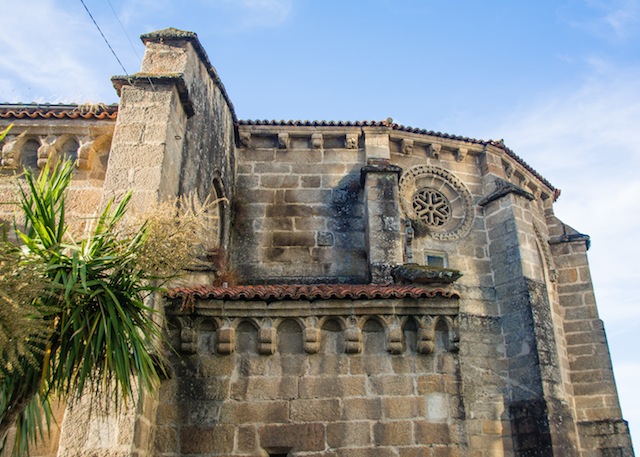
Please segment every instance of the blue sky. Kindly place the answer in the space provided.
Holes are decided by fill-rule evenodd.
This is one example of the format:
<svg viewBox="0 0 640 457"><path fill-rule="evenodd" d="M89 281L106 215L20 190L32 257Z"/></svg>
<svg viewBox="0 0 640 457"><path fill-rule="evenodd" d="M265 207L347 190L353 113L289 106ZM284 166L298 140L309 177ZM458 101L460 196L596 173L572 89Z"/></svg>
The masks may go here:
<svg viewBox="0 0 640 457"><path fill-rule="evenodd" d="M556 215L593 239L590 258L600 313L606 326L625 417L640 443L640 355L635 338L640 332L640 275L637 261L640 257L640 167L640 0L542 0L530 1L412 0L322 0L84 0L129 74L138 71L143 50L138 35L169 26L197 32L242 119L382 120L389 117L404 125L484 139L501 139L563 192L556 206ZM0 44L0 100L14 102L118 102L108 77L123 72L78 0L22 0L5 9Z"/></svg>

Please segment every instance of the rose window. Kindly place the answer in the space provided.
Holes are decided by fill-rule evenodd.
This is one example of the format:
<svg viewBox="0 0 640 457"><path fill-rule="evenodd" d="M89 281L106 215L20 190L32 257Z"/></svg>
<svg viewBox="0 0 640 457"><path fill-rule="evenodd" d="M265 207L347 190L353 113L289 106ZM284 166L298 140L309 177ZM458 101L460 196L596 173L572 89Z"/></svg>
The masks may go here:
<svg viewBox="0 0 640 457"><path fill-rule="evenodd" d="M413 208L417 216L428 225L434 227L444 226L449 220L451 215L451 207L446 197L441 193L433 189L424 188L419 190L414 194L413 203Z"/></svg>

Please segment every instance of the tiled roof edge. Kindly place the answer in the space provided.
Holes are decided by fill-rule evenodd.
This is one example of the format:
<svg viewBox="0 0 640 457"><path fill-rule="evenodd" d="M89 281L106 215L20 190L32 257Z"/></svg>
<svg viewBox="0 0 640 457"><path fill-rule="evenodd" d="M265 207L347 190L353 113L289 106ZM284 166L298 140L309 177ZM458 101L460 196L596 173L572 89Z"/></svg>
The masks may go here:
<svg viewBox="0 0 640 457"><path fill-rule="evenodd" d="M297 126L324 127L384 127L403 132L430 136L486 146L492 146L503 151L510 157L517 161L524 168L549 188L557 194L559 194L559 190L521 158L516 154L501 141L489 140L484 140L451 134L430 130L415 128L385 121L327 121L323 120L319 121L301 120L239 120L237 125L244 126Z"/></svg>
<svg viewBox="0 0 640 457"><path fill-rule="evenodd" d="M278 300L349 299L358 300L381 299L420 298L433 298L439 296L443 298L460 298L460 293L453 291L449 291L441 288L427 289L411 286L385 285L348 285L337 284L333 285L252 285L223 287L215 286L208 286L175 288L168 291L166 296L170 299L184 298L189 297L203 299L243 300L260 300L273 301Z"/></svg>
<svg viewBox="0 0 640 457"><path fill-rule="evenodd" d="M26 118L35 119L39 118L44 119L49 119L53 118L58 119L92 119L105 120L103 119L116 120L118 109L118 105L94 105L100 107L92 111L89 105L67 104L0 104L0 119L22 119Z"/></svg>

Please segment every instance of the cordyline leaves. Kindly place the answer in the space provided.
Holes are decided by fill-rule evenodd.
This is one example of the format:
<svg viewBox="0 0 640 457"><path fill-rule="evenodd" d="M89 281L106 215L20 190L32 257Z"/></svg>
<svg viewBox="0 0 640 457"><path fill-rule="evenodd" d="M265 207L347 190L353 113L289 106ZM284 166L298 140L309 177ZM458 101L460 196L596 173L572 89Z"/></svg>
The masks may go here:
<svg viewBox="0 0 640 457"><path fill-rule="evenodd" d="M129 194L117 205L110 203L94 221L83 240L74 243L66 233L65 198L73 169L72 161L43 169L38 178L25 171L26 188L19 188L20 208L25 218L24 229L16 230L22 244L20 249L4 247L16 260L2 260L0 274L10 274L13 265L18 287L3 279L0 289L20 290L20 285L38 284L40 288L25 289L24 297L0 292L0 297L8 296L7 302L0 302L0 338L3 366L0 370L0 439L5 440L8 428L12 425L18 426L13 455L28 454L28 444L34 442L50 418L49 400L54 397L75 399L86 393L112 392L110 399L118 408L120 401L129 399L139 387L141 391L153 389L158 383L164 367L160 353L161 329L154 320L153 311L143 303L149 294L159 290L158 276L147 268L148 259L139 258L149 240L150 230L146 223L136 230L119 230L130 198ZM33 327L22 334L17 330L3 331L13 316L33 321ZM26 344L14 344L19 336ZM36 265L33 271L27 265Z"/></svg>

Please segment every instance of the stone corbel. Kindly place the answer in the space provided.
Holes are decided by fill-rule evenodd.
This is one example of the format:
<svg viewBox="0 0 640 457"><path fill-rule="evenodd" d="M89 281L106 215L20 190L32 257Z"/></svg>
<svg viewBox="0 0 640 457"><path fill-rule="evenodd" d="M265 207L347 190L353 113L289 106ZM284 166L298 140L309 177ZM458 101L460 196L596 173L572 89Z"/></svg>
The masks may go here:
<svg viewBox="0 0 640 457"><path fill-rule="evenodd" d="M323 147L323 135L320 133L313 133L311 137L311 144L313 149L322 149Z"/></svg>
<svg viewBox="0 0 640 457"><path fill-rule="evenodd" d="M197 352L197 331L190 325L184 325L180 331L180 350L185 353L193 354Z"/></svg>
<svg viewBox="0 0 640 457"><path fill-rule="evenodd" d="M395 325L390 328L389 329L387 337L387 351L393 354L398 354L402 353L403 349L403 333L402 329L399 325Z"/></svg>
<svg viewBox="0 0 640 457"><path fill-rule="evenodd" d="M17 156L18 148L16 147L18 142L18 137L14 136L6 136L5 139L5 143L2 148L1 159L1 165L7 167L12 167L17 165Z"/></svg>
<svg viewBox="0 0 640 457"><path fill-rule="evenodd" d="M520 180L520 187L524 189L526 189L528 186L530 182L529 178L523 175L521 179Z"/></svg>
<svg viewBox="0 0 640 457"><path fill-rule="evenodd" d="M357 149L358 145L358 140L359 134L355 133L347 133L346 136L346 148L349 149Z"/></svg>
<svg viewBox="0 0 640 457"><path fill-rule="evenodd" d="M239 139L241 147L248 148L252 147L251 146L251 133L249 132L240 132L239 135Z"/></svg>
<svg viewBox="0 0 640 457"><path fill-rule="evenodd" d="M457 319L453 319L447 318L447 322L449 330L449 352L459 352L459 345L460 339L458 327Z"/></svg>
<svg viewBox="0 0 640 457"><path fill-rule="evenodd" d="M462 162L465 158L468 153L468 148L463 148L461 147L457 149L455 153L455 158L457 162Z"/></svg>
<svg viewBox="0 0 640 457"><path fill-rule="evenodd" d="M511 179L513 176L515 171L514 167L510 164L506 164L504 165L505 175L507 179Z"/></svg>
<svg viewBox="0 0 640 457"><path fill-rule="evenodd" d="M37 163L38 167L41 169L45 166L50 157L55 157L57 151L55 147L55 142L57 138L49 136L41 141L41 146L38 148L37 153L38 158Z"/></svg>
<svg viewBox="0 0 640 457"><path fill-rule="evenodd" d="M434 352L435 348L435 330L432 319L428 317L422 317L420 324L417 334L417 352L423 354L430 354Z"/></svg>
<svg viewBox="0 0 640 457"><path fill-rule="evenodd" d="M235 328L226 327L219 329L218 334L218 340L217 351L221 354L228 355L234 352L235 348Z"/></svg>
<svg viewBox="0 0 640 457"><path fill-rule="evenodd" d="M259 354L266 355L273 355L276 351L276 329L272 327L263 327L259 329L258 336L258 350Z"/></svg>
<svg viewBox="0 0 640 457"><path fill-rule="evenodd" d="M427 149L428 157L438 159L440 155L442 145L433 143L428 145Z"/></svg>
<svg viewBox="0 0 640 457"><path fill-rule="evenodd" d="M413 151L414 145L414 140L408 139L402 139L401 146L402 153L406 155L411 155Z"/></svg>
<svg viewBox="0 0 640 457"><path fill-rule="evenodd" d="M77 166L80 169L87 170L91 169L93 158L95 154L93 147L93 142L89 139L83 139L79 148L78 147Z"/></svg>
<svg viewBox="0 0 640 457"><path fill-rule="evenodd" d="M344 332L345 342L345 353L360 353L362 350L362 333L356 324L355 319L350 319L349 326Z"/></svg>
<svg viewBox="0 0 640 457"><path fill-rule="evenodd" d="M309 354L314 354L319 352L320 348L320 329L313 327L308 327L304 329L304 350Z"/></svg>
<svg viewBox="0 0 640 457"><path fill-rule="evenodd" d="M279 133L278 136L278 145L279 149L290 149L290 137L288 133Z"/></svg>

